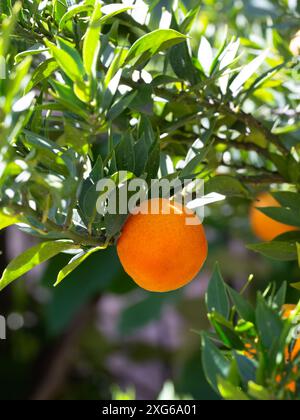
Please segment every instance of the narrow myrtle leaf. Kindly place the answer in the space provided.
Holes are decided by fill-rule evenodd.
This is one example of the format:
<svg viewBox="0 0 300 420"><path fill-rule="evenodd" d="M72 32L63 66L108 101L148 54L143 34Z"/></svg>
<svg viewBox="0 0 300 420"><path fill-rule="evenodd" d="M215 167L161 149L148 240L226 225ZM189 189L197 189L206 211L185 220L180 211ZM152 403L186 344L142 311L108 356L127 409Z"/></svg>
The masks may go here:
<svg viewBox="0 0 300 420"><path fill-rule="evenodd" d="M55 241L43 242L30 248L10 262L6 269L4 271L0 280L0 291L2 290L12 282L26 273L32 269L36 266L50 259L56 255L64 251L79 248L75 244L70 241L61 240Z"/></svg>
<svg viewBox="0 0 300 420"><path fill-rule="evenodd" d="M189 11L180 25L180 32L187 34L191 29L200 11L201 8L198 4L197 6Z"/></svg>
<svg viewBox="0 0 300 420"><path fill-rule="evenodd" d="M15 63L18 63L22 61L25 57L30 56L37 55L45 52L49 50L43 45L41 44L36 44L32 46L32 47L25 51L23 51L15 56Z"/></svg>
<svg viewBox="0 0 300 420"><path fill-rule="evenodd" d="M223 379L223 378L219 376L217 377L218 383L218 389L220 394L225 400L232 401L247 401L251 400L249 398L240 388L233 384L228 380Z"/></svg>
<svg viewBox="0 0 300 420"><path fill-rule="evenodd" d="M92 10L93 8L92 4L78 4L80 5L75 5L70 7L67 12L63 15L59 23L59 30L62 31L66 25L66 23L78 14L88 11Z"/></svg>
<svg viewBox="0 0 300 420"><path fill-rule="evenodd" d="M259 211L272 219L284 224L292 226L295 226L296 231L296 227L300 228L300 212L298 207L296 210L280 207L261 207L257 209L259 210Z"/></svg>
<svg viewBox="0 0 300 420"><path fill-rule="evenodd" d="M190 177L195 174L196 171L197 173L197 168L206 158L211 149L213 144L212 142L208 144L200 149L198 147L195 142L192 146L187 155L186 160L186 164L185 166L180 173L180 178L183 178Z"/></svg>
<svg viewBox="0 0 300 420"><path fill-rule="evenodd" d="M254 309L250 303L245 299L237 292L233 289L227 285L227 289L235 307L240 317L246 321L253 323L255 322L255 313Z"/></svg>
<svg viewBox="0 0 300 420"><path fill-rule="evenodd" d="M26 89L26 92L28 92L35 87L42 81L48 78L58 69L58 65L55 59L51 58L43 62L35 69L33 73L30 81Z"/></svg>
<svg viewBox="0 0 300 420"><path fill-rule="evenodd" d="M154 144L157 139L152 126L151 122L147 116L143 115L142 115L140 119L139 127L138 132L139 137L145 136L145 141L149 148L150 147Z"/></svg>
<svg viewBox="0 0 300 420"><path fill-rule="evenodd" d="M129 50L128 55L126 59L126 63L128 63L135 59L139 58L138 62L147 60L159 52L179 43L184 41L186 38L186 36L174 30L170 29L159 29L145 35L136 41Z"/></svg>
<svg viewBox="0 0 300 420"><path fill-rule="evenodd" d="M243 98L243 102L248 97L256 90L274 76L280 70L287 65L286 64L285 62L282 63L268 70L259 76L251 85L247 90L246 93L245 97Z"/></svg>
<svg viewBox="0 0 300 420"><path fill-rule="evenodd" d="M225 283L222 277L220 270L219 264L216 264L211 280L210 280L206 296L206 303L209 314L215 312L221 314L224 318L228 319L230 311L230 306Z"/></svg>
<svg viewBox="0 0 300 420"><path fill-rule="evenodd" d="M9 216L4 214L1 212L0 213L0 230L1 230L7 227L15 224L19 222L21 221L16 217L14 216Z"/></svg>
<svg viewBox="0 0 300 420"><path fill-rule="evenodd" d="M127 171L133 173L134 173L135 165L135 157L133 140L131 135L124 135L124 136L121 141L117 146L115 150L116 158L116 162L118 171Z"/></svg>
<svg viewBox="0 0 300 420"><path fill-rule="evenodd" d="M222 352L216 347L208 337L206 333L202 333L201 337L202 339L202 362L205 375L207 380L217 393L219 392L218 387L218 377L220 376L224 378L228 377L230 370L230 363L228 359L226 359Z"/></svg>
<svg viewBox="0 0 300 420"><path fill-rule="evenodd" d="M84 38L83 49L83 58L84 66L86 73L90 76L95 75L97 63L98 58L100 50L100 34L101 26L95 24L100 18L102 14L101 8L101 4L97 0L94 9L87 31Z"/></svg>
<svg viewBox="0 0 300 420"><path fill-rule="evenodd" d="M283 322L277 312L270 307L268 305L263 297L259 293L258 297L258 301L256 309L256 325L258 330L259 336L261 343L267 351L273 350L273 346L277 344L282 332L283 326Z"/></svg>
<svg viewBox="0 0 300 420"><path fill-rule="evenodd" d="M218 335L218 336L222 342L226 347L230 349L234 348L237 350L242 350L244 349L244 345L238 335L233 329L230 323L228 327L225 323L220 315L213 313L209 315L209 317L210 321ZM221 322L219 322L219 319L221 319Z"/></svg>
<svg viewBox="0 0 300 420"><path fill-rule="evenodd" d="M144 173L145 168L148 158L148 154L149 148L146 141L145 136L146 135L143 135L138 142L136 142L134 146L135 164L135 174L138 178L139 177Z"/></svg>
<svg viewBox="0 0 300 420"><path fill-rule="evenodd" d="M272 194L277 201L282 205L280 206L286 207L297 210L299 211L300 207L300 194L286 191L283 191L279 192L273 192Z"/></svg>
<svg viewBox="0 0 300 420"><path fill-rule="evenodd" d="M56 60L59 66L64 72L73 82L79 81L81 84L84 73L84 70L80 55L74 48L69 45L68 44L68 48L64 49L60 48L46 39L44 41L47 46L51 52L51 53ZM60 38L61 44L67 46L67 42L61 39Z"/></svg>
<svg viewBox="0 0 300 420"><path fill-rule="evenodd" d="M222 70L226 68L232 63L236 56L240 45L240 40L236 40L238 41L232 42L230 43L225 50L221 58L220 63L220 70ZM222 94L224 95L226 94L230 76L226 70L225 71L225 72L219 80L219 84Z"/></svg>
<svg viewBox="0 0 300 420"><path fill-rule="evenodd" d="M210 75L210 71L213 61L213 51L211 46L208 40L203 36L202 36L198 52L198 59L205 75L209 77Z"/></svg>
<svg viewBox="0 0 300 420"><path fill-rule="evenodd" d="M115 51L115 55L113 60L110 65L106 73L104 80L104 87L107 89L111 81L117 73L121 70L125 60L127 56L128 51L123 48L121 48L117 47Z"/></svg>
<svg viewBox="0 0 300 420"><path fill-rule="evenodd" d="M208 193L213 192L217 192L228 197L245 197L249 198L249 192L243 184L237 179L231 176L227 175L218 175L206 182L205 187L205 191Z"/></svg>
<svg viewBox="0 0 300 420"><path fill-rule="evenodd" d="M123 4L107 4L109 5L104 5L102 8L102 12L104 15L99 20L99 24L102 25L106 23L107 21L117 15L132 9L134 8L131 6L126 6Z"/></svg>
<svg viewBox="0 0 300 420"><path fill-rule="evenodd" d="M91 255L96 252L97 252L106 248L107 247L99 247L101 246L90 249L92 250L86 251L88 252L83 251L71 259L69 263L61 270L60 271L57 277L57 279L54 285L55 288L58 284L59 284L71 273L81 264Z"/></svg>
<svg viewBox="0 0 300 420"><path fill-rule="evenodd" d="M255 361L235 351L234 354L235 359L237 363L238 370L243 381L246 385L249 381L253 380L252 381L256 380L256 373L257 365Z"/></svg>
<svg viewBox="0 0 300 420"><path fill-rule="evenodd" d="M220 58L224 52L225 48L226 48L226 44L228 33L228 26L226 25L224 29L223 38L223 40L220 45L216 53L213 58L212 64L210 69L210 73L213 73L214 71L215 70Z"/></svg>
<svg viewBox="0 0 300 420"><path fill-rule="evenodd" d="M160 165L160 158L161 154L160 145L159 141L155 141L157 142L153 143L149 151L148 158L145 168L145 173L147 176L147 181L150 182L155 179L157 178L158 173Z"/></svg>
<svg viewBox="0 0 300 420"><path fill-rule="evenodd" d="M118 117L121 113L125 111L136 96L138 92L138 91L135 90L120 99L112 105L107 114L107 119L112 121L113 120Z"/></svg>
<svg viewBox="0 0 300 420"><path fill-rule="evenodd" d="M19 13L22 8L22 3L20 2L15 2L14 6L10 5L9 7L10 17L9 17L5 19L1 18L1 26L0 49L0 56L4 57L7 55L7 51L9 47L10 41L11 36L14 30L18 17ZM1 1L1 7L2 5L3 1L2 3ZM1 13L2 15L2 10Z"/></svg>
<svg viewBox="0 0 300 420"><path fill-rule="evenodd" d="M74 93L70 86L60 83L53 79L49 80L50 85L54 88L55 92L54 96L55 96L58 102L59 102L68 109L78 115L85 119L89 119L89 115L83 107L83 103L79 99Z"/></svg>
<svg viewBox="0 0 300 420"><path fill-rule="evenodd" d="M277 308L281 308L284 304L286 300L287 288L287 283L285 280L278 291L274 297L273 302L279 307Z"/></svg>
<svg viewBox="0 0 300 420"><path fill-rule="evenodd" d="M120 69L109 82L107 86L106 85L106 90L101 104L101 108L104 112L105 111L109 108L113 100L116 93L117 93L122 74L122 70Z"/></svg>
<svg viewBox="0 0 300 420"><path fill-rule="evenodd" d="M246 81L250 80L249 79L258 69L265 61L270 51L266 50L247 65L241 70L239 74L230 85L230 89L233 94L236 95L242 87Z"/></svg>
<svg viewBox="0 0 300 420"><path fill-rule="evenodd" d="M183 42L172 47L169 52L169 57L172 68L177 77L181 78L182 80L186 80L192 85L196 84L199 80L198 72L195 67L192 61L188 47L187 42ZM178 82L176 79L174 81Z"/></svg>
<svg viewBox="0 0 300 420"><path fill-rule="evenodd" d="M247 245L247 248L251 250L259 253L265 256L275 260L286 261L293 261L297 259L297 251L295 243L279 241L274 241L274 242L254 244L250 245Z"/></svg>
<svg viewBox="0 0 300 420"><path fill-rule="evenodd" d="M265 401L270 401L271 397L267 390L260 385L259 385L252 381L251 380L248 384L248 391L249 395L258 400Z"/></svg>
<svg viewBox="0 0 300 420"><path fill-rule="evenodd" d="M13 101L15 97L21 90L25 90L28 79L29 70L32 62L32 57L28 56L16 67L16 70L12 80L9 80L9 87L6 94L6 98L5 104L3 108L5 113L10 113L10 109L12 105Z"/></svg>

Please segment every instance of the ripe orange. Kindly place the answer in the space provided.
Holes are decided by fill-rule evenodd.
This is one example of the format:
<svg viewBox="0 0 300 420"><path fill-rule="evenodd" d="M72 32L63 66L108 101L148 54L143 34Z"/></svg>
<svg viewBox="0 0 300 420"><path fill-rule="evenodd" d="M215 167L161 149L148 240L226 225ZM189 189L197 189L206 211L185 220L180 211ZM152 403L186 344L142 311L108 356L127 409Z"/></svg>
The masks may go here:
<svg viewBox="0 0 300 420"><path fill-rule="evenodd" d="M255 235L259 238L264 241L271 241L281 234L288 232L297 230L297 227L289 226L274 220L260 212L257 208L272 207L280 207L280 205L271 194L267 193L263 193L257 196L257 200L252 205L250 212L250 221L252 229Z"/></svg>
<svg viewBox="0 0 300 420"><path fill-rule="evenodd" d="M177 203L164 199L152 199L142 203L138 209L140 213L130 215L125 224L117 244L117 249L120 260L125 270L139 286L147 290L157 292L166 292L180 288L193 280L202 267L207 257L208 249L206 237L204 229L196 215L192 217L198 224L187 224L187 218L191 220L191 215L187 210ZM156 214L150 211L152 207L156 207Z"/></svg>

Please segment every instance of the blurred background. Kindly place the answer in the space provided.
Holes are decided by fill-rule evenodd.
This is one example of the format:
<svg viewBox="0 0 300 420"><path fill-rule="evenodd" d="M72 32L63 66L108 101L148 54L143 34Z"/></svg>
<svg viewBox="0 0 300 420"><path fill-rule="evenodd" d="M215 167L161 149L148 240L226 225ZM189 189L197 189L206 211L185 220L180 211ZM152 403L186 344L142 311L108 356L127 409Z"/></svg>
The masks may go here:
<svg viewBox="0 0 300 420"><path fill-rule="evenodd" d="M254 280L246 293L254 299L257 289L262 289L271 281L281 284L285 279L290 283L299 281L299 271L296 264L274 262L247 251L245 244L255 241L250 230L248 216L249 202L236 198L208 207L205 222L209 245L209 258L201 274L188 286L178 291L161 295L145 292L137 288L131 279L123 272L114 248L94 254L74 272L57 288L52 288L57 273L69 260L69 255L61 255L52 259L49 264L40 266L0 294L0 314L7 318L7 340L0 340L0 399L112 399L117 389L134 391L137 399L156 399L167 380L173 383L178 396L188 396L200 400L217 398L206 382L201 367L200 338L195 331L209 328L206 314L204 296L215 262L219 261L226 281L239 290L245 285L250 274L254 274ZM187 9L201 3L202 9L194 29L196 34L204 33L212 41L223 34L227 23L230 35L241 37L244 48L267 47L269 27L275 28L278 34L277 47L283 57L290 57L287 41L292 40L299 27L299 20L295 19L300 6L296 0L256 0L242 1L238 0L185 1ZM11 259L33 244L35 240L13 227L0 234L0 263L1 273ZM168 9L172 1L147 1L154 10L152 28L157 27L161 18L163 7ZM268 110L279 101L274 88L272 97L268 98ZM289 299L290 303L299 300L299 295L291 288ZM298 138L299 130L289 134ZM261 105L260 112L266 111Z"/></svg>

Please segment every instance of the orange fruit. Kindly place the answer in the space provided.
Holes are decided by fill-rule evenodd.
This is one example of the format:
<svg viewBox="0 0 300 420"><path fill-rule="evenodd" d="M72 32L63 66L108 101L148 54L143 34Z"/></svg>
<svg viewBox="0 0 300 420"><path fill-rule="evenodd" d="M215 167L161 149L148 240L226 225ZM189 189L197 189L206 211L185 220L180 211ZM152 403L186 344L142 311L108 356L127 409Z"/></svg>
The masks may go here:
<svg viewBox="0 0 300 420"><path fill-rule="evenodd" d="M250 212L250 221L252 229L255 235L260 239L267 242L274 240L278 236L287 232L294 231L298 229L292 226L286 225L274 220L267 216L262 213L256 208L273 207L280 207L280 205L277 201L271 194L267 193L263 193L258 195L257 200L252 205Z"/></svg>
<svg viewBox="0 0 300 420"><path fill-rule="evenodd" d="M190 212L180 204L164 199L152 199L142 203L138 209L138 213L130 215L125 224L117 244L117 251L121 262L125 270L140 287L149 291L160 292L165 292L177 289L185 285L195 278L202 267L207 257L208 249L205 232L203 227L196 215L191 216ZM197 222L197 224L189 224L187 220ZM155 212L150 210L156 208Z"/></svg>

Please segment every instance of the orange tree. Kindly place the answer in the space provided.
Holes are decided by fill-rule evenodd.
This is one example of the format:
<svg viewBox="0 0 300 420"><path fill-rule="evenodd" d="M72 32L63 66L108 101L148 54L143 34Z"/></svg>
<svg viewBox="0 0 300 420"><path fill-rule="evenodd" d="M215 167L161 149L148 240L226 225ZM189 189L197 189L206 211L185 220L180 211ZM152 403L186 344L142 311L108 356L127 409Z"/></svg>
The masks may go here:
<svg viewBox="0 0 300 420"><path fill-rule="evenodd" d="M206 9L211 2L205 0L203 11L197 1L168 3L159 8L159 2L115 3L96 0L25 2L1 1L0 147L1 151L0 181L1 229L15 224L22 230L39 238L40 242L9 263L0 280L1 290L36 266L63 252L76 254L57 275L57 285L93 254L116 244L128 215L95 211L99 193L95 185L102 180L114 180L118 192L132 179L142 178L151 190L151 180L204 180L206 193L220 193L228 200L238 197L251 205L260 191L272 192L277 205L258 209L263 215L294 229L268 242L247 245L251 250L280 261L296 261L299 257L300 200L299 97L299 62L297 56L297 36L288 44L298 28L299 8L280 0L272 2L270 11L259 10L250 2L243 8L231 1L214 2L215 8ZM285 301L285 283L277 293L272 287L258 295L256 309L237 292L225 285L217 268L207 292L208 313L216 334L202 333L204 371L211 385L225 398L300 398L298 356L285 360L286 349L295 345L294 333L298 307L288 319L281 319L281 308ZM221 19L223 6L232 10L227 30Z"/></svg>

